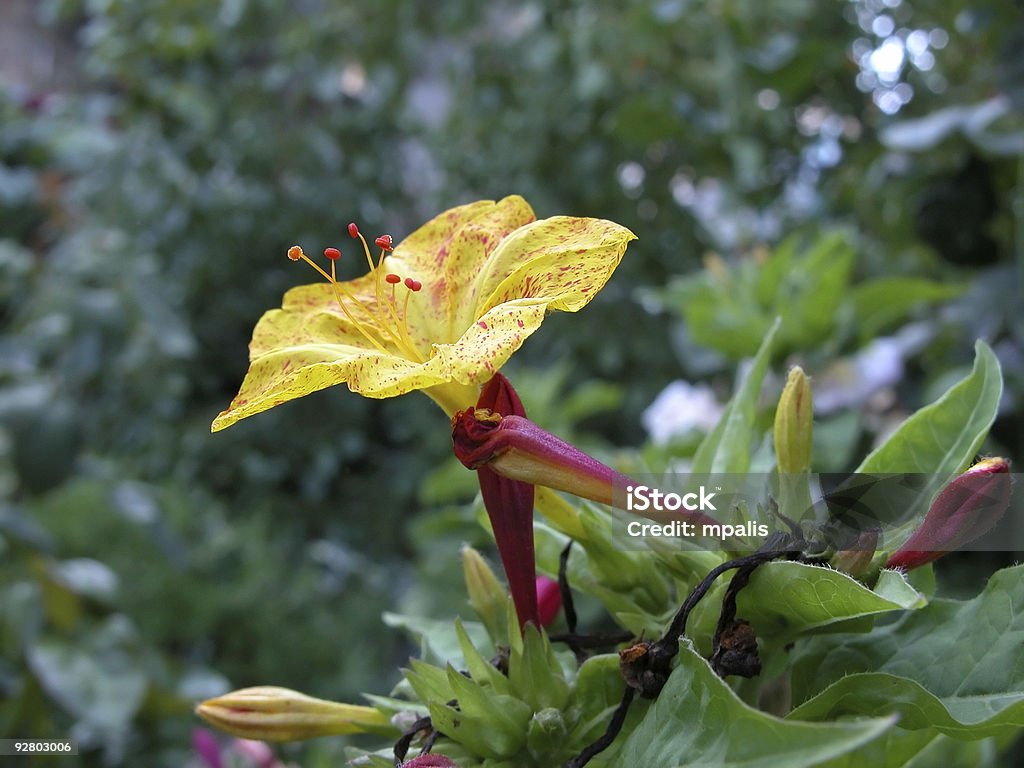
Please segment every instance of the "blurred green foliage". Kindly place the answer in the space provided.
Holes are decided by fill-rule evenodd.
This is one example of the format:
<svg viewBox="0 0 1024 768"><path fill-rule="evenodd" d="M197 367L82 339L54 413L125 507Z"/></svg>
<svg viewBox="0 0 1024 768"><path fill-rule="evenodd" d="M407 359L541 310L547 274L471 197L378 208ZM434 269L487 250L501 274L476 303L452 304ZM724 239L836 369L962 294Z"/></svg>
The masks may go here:
<svg viewBox="0 0 1024 768"><path fill-rule="evenodd" d="M898 414L923 402L969 364L974 337L988 338L1002 361L1008 390L994 436L1012 455L1023 456L1021 406L1024 347L1019 281L1024 257L1024 78L1017 53L1024 25L1013 1L819 4L803 0L694 3L684 0L527 4L205 0L45 0L33 5L40 21L78 52L73 89L56 93L39 81L0 94L0 736L74 734L83 746L82 764L181 765L188 748L190 703L225 687L271 682L339 700L389 687L406 650L379 619L389 605L428 615L458 609L457 543L485 538L460 502L472 493L472 476L455 477L444 417L420 397L373 403L339 391L319 393L210 437L208 425L242 380L250 328L289 286L308 279L281 257L289 244L336 245L348 220L400 237L441 209L472 199L522 193L542 216L563 213L611 218L640 235L615 280L581 317L553 316L510 372L539 423L588 446L639 444L638 414L670 379L703 377L728 390L737 357L750 353L781 295L736 308L746 335L714 344L729 329L702 323L684 291L671 313L651 304L652 289L701 285L715 276L692 277L708 250L744 280L751 263L790 232L807 247L778 279L790 289L823 233L844 227L843 258L822 258L818 268L847 273L855 289L840 302L856 316L843 343L818 357L852 354L901 320L889 295L926 297L907 312L928 325L927 345L910 353L890 411ZM834 327L821 297L818 304L786 336L788 354L811 355ZM849 407L835 417L843 446L870 439L883 420L848 418ZM952 283L965 292L941 311L930 309Z"/></svg>

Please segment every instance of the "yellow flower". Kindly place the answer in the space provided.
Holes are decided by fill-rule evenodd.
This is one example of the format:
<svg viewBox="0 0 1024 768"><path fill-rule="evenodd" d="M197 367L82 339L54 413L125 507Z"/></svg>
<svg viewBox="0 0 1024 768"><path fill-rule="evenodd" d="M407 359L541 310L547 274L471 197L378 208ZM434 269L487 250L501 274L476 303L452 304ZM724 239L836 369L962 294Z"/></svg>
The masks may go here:
<svg viewBox="0 0 1024 768"><path fill-rule="evenodd" d="M335 281L334 261L341 255L336 249L326 249L331 273L317 267L327 282L288 290L281 309L268 311L257 324L250 347L250 368L234 401L212 422L214 431L282 403L340 383L367 397L386 398L421 389L450 415L475 404L479 390L540 325L546 313L555 310L574 312L586 305L609 279L634 235L627 229L607 220L561 216L538 221L526 200L512 195L499 201L479 201L445 211L413 233L391 251L389 235L376 238L382 252L376 264L354 224L348 230L361 240L370 266L370 273L352 281ZM288 255L315 264L297 246Z"/></svg>

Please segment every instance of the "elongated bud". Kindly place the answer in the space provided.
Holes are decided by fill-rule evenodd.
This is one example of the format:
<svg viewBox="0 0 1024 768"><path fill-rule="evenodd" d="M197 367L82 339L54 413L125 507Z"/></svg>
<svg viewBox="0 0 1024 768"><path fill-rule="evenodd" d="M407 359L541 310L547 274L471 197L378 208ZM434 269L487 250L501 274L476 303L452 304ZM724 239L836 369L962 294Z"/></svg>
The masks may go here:
<svg viewBox="0 0 1024 768"><path fill-rule="evenodd" d="M524 417L504 416L483 408L470 409L456 414L453 420L453 438L455 454L464 465L472 469L488 469L507 478L550 488L609 505L617 504L613 489L636 485L628 477L610 468L566 442L546 431ZM682 510L672 513L672 518L710 525L714 520L700 513Z"/></svg>
<svg viewBox="0 0 1024 768"><path fill-rule="evenodd" d="M774 444L779 475L803 473L809 471L813 430L813 409L812 394L809 380L800 366L795 366L790 371L776 410L774 425Z"/></svg>
<svg viewBox="0 0 1024 768"><path fill-rule="evenodd" d="M507 635L508 598L506 591L486 561L474 548L466 546L462 549L464 577L470 604L495 643L506 643Z"/></svg>
<svg viewBox="0 0 1024 768"><path fill-rule="evenodd" d="M388 716L374 708L340 703L314 698L289 689L271 686L263 686L237 690L220 697L204 701L194 711L207 722L228 733L243 738L270 741L288 741L323 736L386 730L390 727Z"/></svg>
<svg viewBox="0 0 1024 768"><path fill-rule="evenodd" d="M989 458L981 461L956 478L939 493L921 525L899 549L889 557L885 567L908 570L919 567L967 544L989 531L1005 512L1010 503L1011 483L1008 460L1001 458Z"/></svg>
<svg viewBox="0 0 1024 768"><path fill-rule="evenodd" d="M469 409L457 414L453 421L453 437L456 456L469 468L476 469L485 465L506 477L569 492L582 497L608 504L612 503L613 482L618 479L624 486L628 479L522 417L501 415L485 409Z"/></svg>

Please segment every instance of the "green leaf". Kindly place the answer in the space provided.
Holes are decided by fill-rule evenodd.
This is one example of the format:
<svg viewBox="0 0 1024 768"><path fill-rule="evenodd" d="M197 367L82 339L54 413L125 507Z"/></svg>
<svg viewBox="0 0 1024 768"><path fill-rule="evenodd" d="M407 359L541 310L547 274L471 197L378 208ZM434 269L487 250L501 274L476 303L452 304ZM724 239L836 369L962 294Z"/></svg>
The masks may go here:
<svg viewBox="0 0 1024 768"><path fill-rule="evenodd" d="M447 736L473 750L476 754L489 757L509 757L521 749L525 741L527 727L532 714L531 708L519 699L487 690L449 666L447 670L448 682L458 702L458 710L440 701L432 701L428 704L434 725Z"/></svg>
<svg viewBox="0 0 1024 768"><path fill-rule="evenodd" d="M752 622L758 631L783 636L788 636L852 619L898 610L920 608L926 605L924 597L910 586L900 573L892 571L885 571L873 591L846 574L827 568L795 562L772 562L758 569L737 599L740 615Z"/></svg>
<svg viewBox="0 0 1024 768"><path fill-rule="evenodd" d="M503 675L489 662L482 657L465 630L461 621L457 619L455 625L467 670L472 678L480 684L489 684L497 693L511 694L511 686L508 678Z"/></svg>
<svg viewBox="0 0 1024 768"><path fill-rule="evenodd" d="M776 318L781 317L782 324L776 343L778 352L804 349L822 344L834 335L836 318L842 316L855 254L847 232L826 232L810 241L796 235L787 238L764 260L747 259L731 265L716 257L707 260L705 270L699 275L672 282L662 295L665 305L684 315L689 333L694 342L714 349L736 360L752 355Z"/></svg>
<svg viewBox="0 0 1024 768"><path fill-rule="evenodd" d="M994 352L980 339L976 344L976 357L972 372L951 388L936 402L919 410L901 424L888 440L866 457L856 471L862 473L917 472L951 476L964 470L979 448L995 416L1002 389L1000 366Z"/></svg>
<svg viewBox="0 0 1024 768"><path fill-rule="evenodd" d="M893 728L881 737L838 758L823 763L819 768L862 768L867 765L876 768L948 768L952 766L971 766L975 768L994 768L997 754L996 744L991 739L972 742L955 741L933 730L910 731L899 728Z"/></svg>
<svg viewBox="0 0 1024 768"><path fill-rule="evenodd" d="M904 421L888 440L866 457L855 472L871 474L904 473L920 473L928 476L920 492L915 497L907 511L908 522L888 532L879 556L893 552L921 522L936 494L956 475L965 470L978 451L996 415L1002 391L1002 381L999 362L990 348L980 340L976 344L976 356L972 372L946 392L939 400L921 409Z"/></svg>
<svg viewBox="0 0 1024 768"><path fill-rule="evenodd" d="M747 357L755 353L759 342L769 330L772 316L758 305L753 296L753 267L744 265L732 272L726 271L723 264L720 272L709 270L695 276L672 282L665 293L665 302L683 314L690 334L696 343L716 350L735 360Z"/></svg>
<svg viewBox="0 0 1024 768"><path fill-rule="evenodd" d="M1009 706L992 717L990 703L977 698L951 700L949 705L916 682L907 678L884 673L858 673L843 678L790 713L789 717L800 720L834 720L849 714L868 714L881 715L899 711L901 727L911 730L931 728L951 736L969 739L1015 732L1024 725L1024 706ZM1016 703L1024 702L1024 691L1009 697ZM999 705L1005 705L1008 699L1005 695Z"/></svg>
<svg viewBox="0 0 1024 768"><path fill-rule="evenodd" d="M757 403L762 383L770 361L772 343L780 325L780 320L776 319L763 340L750 368L732 399L726 407L718 424L704 439L693 458L692 475L699 475L725 473L743 473L748 470L750 462L750 447L752 442Z"/></svg>
<svg viewBox="0 0 1024 768"><path fill-rule="evenodd" d="M617 654L605 654L588 658L581 666L575 680L570 706L578 713L578 722L570 737L570 741L586 744L599 737L607 725L608 718L621 699L624 687L619 665L619 658Z"/></svg>
<svg viewBox="0 0 1024 768"><path fill-rule="evenodd" d="M954 737L976 739L1024 727L1024 667L1021 663L1021 648L1024 643L1024 567L1019 566L996 572L981 595L969 601L939 600L865 636L834 636L811 639L802 645L796 658L793 675L793 701L802 703L790 717L805 719L833 718L844 715L872 715L899 712L901 728L933 728Z"/></svg>
<svg viewBox="0 0 1024 768"><path fill-rule="evenodd" d="M870 719L857 722L818 724L791 722L773 717L746 705L685 642L680 651L679 663L658 698L616 753L613 764L624 766L704 766L728 766L732 768L759 768L815 766L826 760L839 756L884 734L895 723L895 718Z"/></svg>
<svg viewBox="0 0 1024 768"><path fill-rule="evenodd" d="M941 283L923 278L899 276L877 279L858 286L851 291L855 325L860 343L866 343L902 320L918 306L948 300L962 293L963 286Z"/></svg>
<svg viewBox="0 0 1024 768"><path fill-rule="evenodd" d="M894 571L884 571L873 591L844 573L828 568L795 562L779 561L767 563L756 570L747 586L738 594L737 615L749 621L759 637L777 642L791 640L803 633L893 611L921 608L927 604L925 598L908 584L902 574ZM707 606L699 605L687 634L694 637L711 637L718 617L719 601L713 599Z"/></svg>
<svg viewBox="0 0 1024 768"><path fill-rule="evenodd" d="M782 318L781 346L788 350L807 348L821 343L832 335L836 317L846 295L855 254L847 235L843 232L832 232L821 236L812 243L807 253L802 255L794 268L786 271L784 278L779 285L772 305Z"/></svg>
<svg viewBox="0 0 1024 768"><path fill-rule="evenodd" d="M453 623L449 620L440 620L385 612L382 616L383 623L390 627L404 629L416 640L420 642L420 654L423 659L440 664L451 663L456 666L462 666L464 662L458 633ZM480 622L463 622L461 627L476 647L486 647L488 643L488 632Z"/></svg>
<svg viewBox="0 0 1024 768"><path fill-rule="evenodd" d="M565 706L569 696L569 689L551 645L534 625L528 624L523 635L524 642L521 651L511 651L509 662L509 681L519 698L529 704L533 711L539 711L548 707L559 709Z"/></svg>
<svg viewBox="0 0 1024 768"><path fill-rule="evenodd" d="M421 702L426 703L433 701L447 701L453 699L454 695L444 670L413 658L410 663L410 668L402 670L404 676Z"/></svg>

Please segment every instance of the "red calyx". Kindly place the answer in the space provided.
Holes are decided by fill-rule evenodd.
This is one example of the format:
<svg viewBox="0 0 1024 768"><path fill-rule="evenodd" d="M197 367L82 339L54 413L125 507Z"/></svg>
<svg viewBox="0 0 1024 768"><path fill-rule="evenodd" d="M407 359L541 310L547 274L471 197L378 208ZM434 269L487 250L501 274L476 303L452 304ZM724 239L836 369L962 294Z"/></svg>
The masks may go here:
<svg viewBox="0 0 1024 768"><path fill-rule="evenodd" d="M491 411L498 418L478 420L474 409L457 414L455 420L459 428L453 428L456 456L468 466L473 466L473 452L480 463L477 472L485 507L488 514L520 624L524 628L529 623L540 624L537 599L533 526L534 487L527 483L511 480L498 474L484 463L493 457L494 446L485 445L484 439L498 427L503 416L525 416L525 410L518 395L505 377L498 373L483 387L476 408Z"/></svg>

